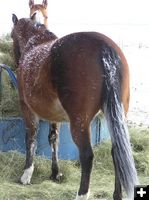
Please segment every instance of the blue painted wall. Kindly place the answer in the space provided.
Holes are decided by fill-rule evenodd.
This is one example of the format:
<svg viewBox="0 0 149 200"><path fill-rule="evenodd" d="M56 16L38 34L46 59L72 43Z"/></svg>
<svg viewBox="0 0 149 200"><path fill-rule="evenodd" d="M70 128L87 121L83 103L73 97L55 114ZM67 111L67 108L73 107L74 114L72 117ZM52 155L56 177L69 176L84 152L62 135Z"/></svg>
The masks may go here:
<svg viewBox="0 0 149 200"><path fill-rule="evenodd" d="M20 118L12 118L8 119L1 119L0 122L0 150L2 151L17 150L21 152L21 153L25 153L25 128L24 121ZM72 159L70 160L78 159L78 151L76 146L73 142L70 132L70 130L69 123L63 123L60 128L59 157L61 159ZM37 147L36 154L39 155L44 156L50 159L51 157L51 151L48 140L49 128L50 128L49 123L45 121L41 121L39 127L39 129L37 139ZM104 119L99 120L99 118L95 118L93 122L91 127L92 131L92 144L93 146L99 143L104 140L109 139L109 134L106 123Z"/></svg>

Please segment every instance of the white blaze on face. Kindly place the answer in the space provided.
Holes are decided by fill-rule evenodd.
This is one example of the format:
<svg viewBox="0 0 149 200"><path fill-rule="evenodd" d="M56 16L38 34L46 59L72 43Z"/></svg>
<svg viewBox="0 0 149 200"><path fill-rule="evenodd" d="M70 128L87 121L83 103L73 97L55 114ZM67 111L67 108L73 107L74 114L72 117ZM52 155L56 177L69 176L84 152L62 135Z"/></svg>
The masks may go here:
<svg viewBox="0 0 149 200"><path fill-rule="evenodd" d="M41 12L42 11L37 10L36 13L36 22L39 23L44 24L44 18Z"/></svg>

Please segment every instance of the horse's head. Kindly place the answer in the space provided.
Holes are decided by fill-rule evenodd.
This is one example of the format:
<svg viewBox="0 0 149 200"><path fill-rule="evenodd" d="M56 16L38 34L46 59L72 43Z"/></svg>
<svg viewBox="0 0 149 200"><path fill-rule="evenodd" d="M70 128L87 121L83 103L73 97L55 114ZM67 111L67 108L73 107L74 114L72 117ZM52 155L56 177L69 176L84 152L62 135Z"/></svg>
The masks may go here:
<svg viewBox="0 0 149 200"><path fill-rule="evenodd" d="M35 12L37 13L36 18L35 17L36 22L42 22L44 23L46 27L48 27L48 23L47 20L48 16L47 7L48 3L47 0L43 0L42 4L34 4L34 0L29 0L30 14L30 18Z"/></svg>
<svg viewBox="0 0 149 200"><path fill-rule="evenodd" d="M30 9L34 9L32 8L37 9L39 7L36 5L41 5L39 6L45 9L47 8L48 2L47 0L43 0L42 4L34 4L34 0L29 0L29 5Z"/></svg>
<svg viewBox="0 0 149 200"><path fill-rule="evenodd" d="M14 13L12 17L13 24L13 28L11 34L11 36L13 40L13 49L14 53L15 61L17 65L19 64L19 60L22 54L35 46L36 46L45 42L51 42L49 41L54 40L57 38L53 33L48 31L46 27L42 24L35 22L35 18L36 14L35 12L32 17L31 15L31 18L24 18L18 19L16 15Z"/></svg>
<svg viewBox="0 0 149 200"><path fill-rule="evenodd" d="M19 64L19 60L29 39L31 36L32 34L33 36L33 30L29 27L33 26L34 22L32 20L23 18L19 20L15 14L13 14L12 18L13 24L12 33L11 31L11 36L13 40L13 48L15 61L17 65Z"/></svg>

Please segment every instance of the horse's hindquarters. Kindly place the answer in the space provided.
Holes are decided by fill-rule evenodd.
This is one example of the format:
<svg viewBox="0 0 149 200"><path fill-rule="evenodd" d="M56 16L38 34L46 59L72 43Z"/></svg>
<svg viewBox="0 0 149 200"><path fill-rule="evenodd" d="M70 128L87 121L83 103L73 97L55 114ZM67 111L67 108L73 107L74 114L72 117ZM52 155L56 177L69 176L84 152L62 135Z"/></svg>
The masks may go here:
<svg viewBox="0 0 149 200"><path fill-rule="evenodd" d="M52 63L51 65L53 85L54 85L58 93L58 95L63 106L67 112L70 118L77 118L77 116L82 116L88 120L86 121L91 121L92 119L101 107L102 85L103 80L102 75L102 68L100 60L100 51L99 47L100 45L99 41L94 38L89 34L85 33L75 34L61 39L54 44L52 50Z"/></svg>

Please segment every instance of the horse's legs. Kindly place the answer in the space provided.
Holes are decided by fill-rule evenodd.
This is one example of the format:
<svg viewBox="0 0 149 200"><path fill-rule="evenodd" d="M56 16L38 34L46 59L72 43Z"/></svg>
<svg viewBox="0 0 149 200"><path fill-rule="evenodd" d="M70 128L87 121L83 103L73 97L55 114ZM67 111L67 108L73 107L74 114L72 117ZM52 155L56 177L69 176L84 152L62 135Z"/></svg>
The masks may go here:
<svg viewBox="0 0 149 200"><path fill-rule="evenodd" d="M52 173L50 177L53 180L60 180L61 174L59 174L58 158L58 146L59 134L60 124L56 123L53 123L52 122L50 131L49 136L49 143L51 147L52 155L52 165L51 167Z"/></svg>
<svg viewBox="0 0 149 200"><path fill-rule="evenodd" d="M114 149L114 148L112 145L112 149L111 152L113 160L115 172L115 189L113 195L113 199L116 200L122 200L122 190L121 185L117 172L116 163L115 165L116 160L115 162Z"/></svg>
<svg viewBox="0 0 149 200"><path fill-rule="evenodd" d="M38 127L38 123L39 121L38 117L31 113L27 107L25 106L22 107L26 109L23 109L25 122L26 126L26 162L23 175L22 175L20 180L22 184L30 184L30 183L34 169L33 158L35 152L36 146L36 136Z"/></svg>
<svg viewBox="0 0 149 200"><path fill-rule="evenodd" d="M90 141L90 133L89 126L85 126L85 124L81 123L80 126L78 121L78 123L74 122L75 123L71 122L71 130L73 139L79 150L80 161L81 167L81 178L80 187L77 195L76 200L87 200L89 196L89 187L90 177L92 166L93 157L93 153Z"/></svg>

